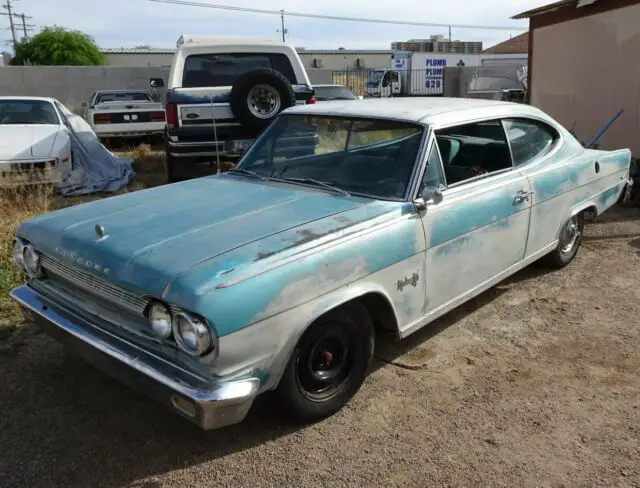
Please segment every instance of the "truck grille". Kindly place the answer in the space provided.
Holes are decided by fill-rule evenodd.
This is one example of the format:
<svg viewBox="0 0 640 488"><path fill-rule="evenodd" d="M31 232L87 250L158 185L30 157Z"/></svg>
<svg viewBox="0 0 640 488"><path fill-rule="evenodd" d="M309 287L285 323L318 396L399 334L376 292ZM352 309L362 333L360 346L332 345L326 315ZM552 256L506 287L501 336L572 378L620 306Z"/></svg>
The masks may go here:
<svg viewBox="0 0 640 488"><path fill-rule="evenodd" d="M142 315L148 303L147 299L117 287L80 270L73 268L62 261L44 254L41 257L41 264L47 275L54 282L58 282L63 286L70 284L80 289L85 294L94 296L98 302L102 302L107 301L128 311Z"/></svg>

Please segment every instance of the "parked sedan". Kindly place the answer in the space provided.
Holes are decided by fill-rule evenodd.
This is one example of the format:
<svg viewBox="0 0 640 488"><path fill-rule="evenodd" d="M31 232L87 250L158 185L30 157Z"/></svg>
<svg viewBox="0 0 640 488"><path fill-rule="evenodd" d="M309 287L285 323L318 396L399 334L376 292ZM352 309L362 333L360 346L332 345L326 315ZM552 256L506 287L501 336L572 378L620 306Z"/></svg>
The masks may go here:
<svg viewBox="0 0 640 488"><path fill-rule="evenodd" d="M372 360L376 328L404 338L540 258L558 269L573 261L580 246L586 213L598 215L629 195L630 150L603 151L585 149L566 129L541 111L526 105L485 100L432 98L397 98L295 106L283 112L230 172L110 198L53 212L25 222L18 228L13 253L30 282L10 292L27 316L87 360L207 430L242 421L257 395L273 389L290 413L306 421L325 417L339 410L360 389ZM300 157L278 143L309 127L317 131L319 145L313 154Z"/></svg>
<svg viewBox="0 0 640 488"><path fill-rule="evenodd" d="M71 170L71 146L69 132L64 122L65 113L71 114L56 100L52 98L20 97L0 97L0 186L20 184L51 183L60 182Z"/></svg>

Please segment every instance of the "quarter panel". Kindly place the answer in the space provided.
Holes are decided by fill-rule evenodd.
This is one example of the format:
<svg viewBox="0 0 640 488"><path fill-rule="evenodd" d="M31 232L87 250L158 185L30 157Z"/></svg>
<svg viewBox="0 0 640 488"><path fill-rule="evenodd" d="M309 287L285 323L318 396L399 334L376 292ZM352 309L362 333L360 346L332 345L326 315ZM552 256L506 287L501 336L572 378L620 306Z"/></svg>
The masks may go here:
<svg viewBox="0 0 640 488"><path fill-rule="evenodd" d="M609 152L583 149L577 152L570 146L562 149L549 159L539 164L523 169L523 173L528 177L533 191L533 201L530 233L525 256L530 256L544 248L557 239L561 226L574 212L593 206L599 214L605 211L615 203L623 190L628 176L630 155L628 150ZM596 161L600 170L596 173Z"/></svg>

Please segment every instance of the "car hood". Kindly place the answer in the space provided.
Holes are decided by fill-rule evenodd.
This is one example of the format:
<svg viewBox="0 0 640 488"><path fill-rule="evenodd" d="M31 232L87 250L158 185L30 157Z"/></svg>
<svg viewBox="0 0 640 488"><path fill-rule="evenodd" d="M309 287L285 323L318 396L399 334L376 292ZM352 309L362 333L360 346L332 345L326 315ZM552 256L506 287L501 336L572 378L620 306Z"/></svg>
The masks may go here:
<svg viewBox="0 0 640 488"><path fill-rule="evenodd" d="M6 160L40 158L46 158L50 156L56 138L60 129L59 125L38 124L27 125L0 124L0 160Z"/></svg>
<svg viewBox="0 0 640 488"><path fill-rule="evenodd" d="M170 279L198 264L249 244L322 219L331 218L334 223L339 223L338 215L361 206L372 200L344 196L293 185L250 180L239 176L221 175L202 178L109 198L45 214L24 223L18 230L18 235L32 242L37 249L98 277L133 291L159 297ZM103 226L105 237L99 239L97 235L96 225Z"/></svg>

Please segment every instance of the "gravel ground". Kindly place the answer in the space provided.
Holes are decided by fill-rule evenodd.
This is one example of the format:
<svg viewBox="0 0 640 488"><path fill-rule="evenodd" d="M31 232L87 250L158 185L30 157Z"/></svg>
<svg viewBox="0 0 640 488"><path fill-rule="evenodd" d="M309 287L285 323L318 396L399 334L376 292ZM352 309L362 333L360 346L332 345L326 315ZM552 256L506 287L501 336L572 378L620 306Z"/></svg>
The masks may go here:
<svg viewBox="0 0 640 488"><path fill-rule="evenodd" d="M336 416L314 425L297 427L283 417L271 397L259 398L244 424L206 433L92 369L51 340L30 328L21 328L11 353L0 354L0 486L135 487L213 486L218 487L325 486L640 487L640 274L640 210L622 208L587 226L585 241L574 263L560 272L547 273L532 266L402 343L379 345L372 373L355 399Z"/></svg>

